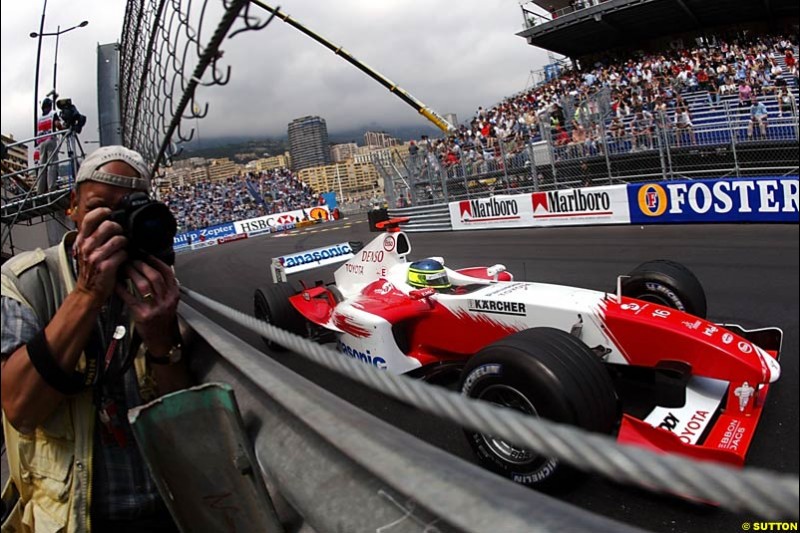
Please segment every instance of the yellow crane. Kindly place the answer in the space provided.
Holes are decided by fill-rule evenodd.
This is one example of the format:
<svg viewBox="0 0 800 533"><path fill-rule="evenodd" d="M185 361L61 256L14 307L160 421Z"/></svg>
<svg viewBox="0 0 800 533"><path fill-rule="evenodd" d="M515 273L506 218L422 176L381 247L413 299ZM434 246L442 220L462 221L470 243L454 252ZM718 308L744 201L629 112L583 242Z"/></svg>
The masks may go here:
<svg viewBox="0 0 800 533"><path fill-rule="evenodd" d="M256 5L323 45L382 85L421 114L444 132L448 133L454 131L455 127L439 114L424 104L406 91L371 67L356 58L342 47L336 45L276 8L271 7L258 0L251 0L252 4Z"/></svg>

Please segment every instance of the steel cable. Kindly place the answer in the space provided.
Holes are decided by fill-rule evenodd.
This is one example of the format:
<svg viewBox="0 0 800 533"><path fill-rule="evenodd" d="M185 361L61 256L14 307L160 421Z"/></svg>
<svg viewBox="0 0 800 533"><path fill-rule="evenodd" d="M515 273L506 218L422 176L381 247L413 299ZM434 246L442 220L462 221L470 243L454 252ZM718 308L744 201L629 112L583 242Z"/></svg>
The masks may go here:
<svg viewBox="0 0 800 533"><path fill-rule="evenodd" d="M346 357L328 347L317 344L228 307L182 286L184 294L249 330L356 381L429 413L449 420L469 429L496 436L544 455L555 457L581 470L603 475L617 482L629 484L702 502L712 502L720 507L737 512L748 512L772 520L797 520L800 491L800 479L796 476L752 468L739 469L720 464L692 460L681 456L657 454L641 448L619 444L611 437L587 432L581 429L523 415L514 411L469 398L454 392L403 376L393 375Z"/></svg>

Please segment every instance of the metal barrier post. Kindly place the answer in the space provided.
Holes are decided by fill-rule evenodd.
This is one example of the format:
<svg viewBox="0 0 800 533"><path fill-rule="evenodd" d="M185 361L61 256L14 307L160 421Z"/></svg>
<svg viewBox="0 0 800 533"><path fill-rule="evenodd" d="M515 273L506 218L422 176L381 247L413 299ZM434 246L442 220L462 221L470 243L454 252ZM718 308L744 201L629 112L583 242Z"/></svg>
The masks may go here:
<svg viewBox="0 0 800 533"><path fill-rule="evenodd" d="M506 192L510 194L510 186L507 168L508 160L507 162L504 145L505 144L503 140L498 140L500 151L501 160L501 164L503 169L503 173L506 191Z"/></svg>
<svg viewBox="0 0 800 533"><path fill-rule="evenodd" d="M667 179L674 179L674 174L672 162L670 139L666 118L666 114L659 112L657 119L658 128L660 132L658 136L663 137L663 140L665 148L667 165L667 169L664 173L667 177Z"/></svg>
<svg viewBox="0 0 800 533"><path fill-rule="evenodd" d="M609 153L608 135L605 126L605 117L602 115L599 122L600 126L600 145L602 149L606 165L608 181L609 186L613 183L612 170Z"/></svg>
<svg viewBox="0 0 800 533"><path fill-rule="evenodd" d="M528 145L530 168L530 173L534 191L538 193L539 189L538 170L535 158L535 153L533 145L532 136L529 136L528 141Z"/></svg>
<svg viewBox="0 0 800 533"><path fill-rule="evenodd" d="M736 137L738 133L738 129L735 124L731 121L730 106L728 101L724 102L726 118L730 132L732 154L734 158L734 171L736 176L740 178L740 169L736 144Z"/></svg>

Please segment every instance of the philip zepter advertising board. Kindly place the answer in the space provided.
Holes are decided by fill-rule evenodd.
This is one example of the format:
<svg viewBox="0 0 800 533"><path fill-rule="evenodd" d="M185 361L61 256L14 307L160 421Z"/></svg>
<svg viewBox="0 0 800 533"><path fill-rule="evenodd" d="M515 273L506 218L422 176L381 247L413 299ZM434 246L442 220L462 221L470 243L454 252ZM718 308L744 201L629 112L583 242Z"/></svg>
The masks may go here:
<svg viewBox="0 0 800 533"><path fill-rule="evenodd" d="M222 243L241 239L247 236L253 236L292 227L298 222L309 218L315 220L330 220L330 212L328 206L319 206L310 208L297 210L264 216L240 221L230 222L184 233L177 235L174 240L174 250L193 248L192 249L215 245L218 241Z"/></svg>
<svg viewBox="0 0 800 533"><path fill-rule="evenodd" d="M582 189L568 189L517 195L500 195L491 197L453 202L449 204L452 227L457 230L549 226L615 224L625 224L631 222L626 184Z"/></svg>

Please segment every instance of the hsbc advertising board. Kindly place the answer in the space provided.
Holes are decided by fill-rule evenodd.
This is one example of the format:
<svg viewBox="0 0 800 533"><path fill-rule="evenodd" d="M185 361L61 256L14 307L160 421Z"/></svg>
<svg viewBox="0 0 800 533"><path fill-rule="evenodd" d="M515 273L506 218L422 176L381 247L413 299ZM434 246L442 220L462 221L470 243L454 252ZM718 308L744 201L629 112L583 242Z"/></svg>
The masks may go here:
<svg viewBox="0 0 800 533"><path fill-rule="evenodd" d="M631 222L639 224L714 222L798 222L798 176L739 178L712 180L691 180L633 184L628 184L628 196L631 213Z"/></svg>
<svg viewBox="0 0 800 533"><path fill-rule="evenodd" d="M558 190L531 193L533 226L597 225L595 224L625 224L630 223L630 218L626 184L613 186Z"/></svg>
<svg viewBox="0 0 800 533"><path fill-rule="evenodd" d="M307 219L313 219L326 221L330 219L330 213L327 205L269 215L261 217L239 221L233 223L236 229L236 233L243 233L252 234L280 226L292 225Z"/></svg>
<svg viewBox="0 0 800 533"><path fill-rule="evenodd" d="M459 230L501 228L522 227L531 225L532 210L528 195L518 195L508 196L501 195L488 198L482 198L449 203L450 215L453 228Z"/></svg>
<svg viewBox="0 0 800 533"><path fill-rule="evenodd" d="M582 189L569 189L508 196L500 196L455 202L449 204L452 227L457 230L523 227L607 224L624 224L630 222L626 185L607 186Z"/></svg>

